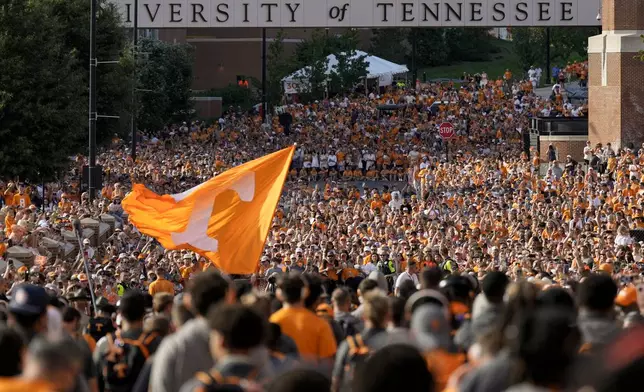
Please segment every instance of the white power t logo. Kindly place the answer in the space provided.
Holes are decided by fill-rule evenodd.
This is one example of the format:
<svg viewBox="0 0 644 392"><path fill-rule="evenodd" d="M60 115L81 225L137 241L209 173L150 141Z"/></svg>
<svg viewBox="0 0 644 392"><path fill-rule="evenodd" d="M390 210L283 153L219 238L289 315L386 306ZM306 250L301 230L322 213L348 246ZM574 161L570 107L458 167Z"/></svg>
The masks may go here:
<svg viewBox="0 0 644 392"><path fill-rule="evenodd" d="M186 244L201 250L214 252L218 252L218 240L208 236L207 232L208 228L208 223L212 215L217 195L226 190L231 190L235 191L240 199L245 202L251 202L255 194L255 172L249 172L225 189L221 189L207 197L198 197L193 207L187 227L182 233L172 233L171 238L175 245ZM172 196L177 203L202 187L204 183L187 191Z"/></svg>

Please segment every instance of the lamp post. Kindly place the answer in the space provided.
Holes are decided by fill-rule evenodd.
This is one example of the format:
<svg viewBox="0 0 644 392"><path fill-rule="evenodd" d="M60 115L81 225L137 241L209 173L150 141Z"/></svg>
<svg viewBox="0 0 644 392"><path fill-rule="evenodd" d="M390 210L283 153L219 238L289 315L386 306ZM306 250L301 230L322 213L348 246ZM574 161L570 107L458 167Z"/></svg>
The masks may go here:
<svg viewBox="0 0 644 392"><path fill-rule="evenodd" d="M89 87L89 154L88 177L89 198L90 204L93 202L96 190L95 178L96 162L96 123L97 119L96 98L96 74L98 62L96 56L96 34L97 12L97 0L91 0L91 4L90 11L91 15L90 20L90 44Z"/></svg>
<svg viewBox="0 0 644 392"><path fill-rule="evenodd" d="M137 113L136 88L136 59L138 40L138 0L134 0L134 10L133 33L133 54L135 71L134 74L132 94L132 106L131 129L131 157L133 162L137 161L136 160L137 134L137 123L136 119Z"/></svg>
<svg viewBox="0 0 644 392"><path fill-rule="evenodd" d="M266 50L267 52L266 43L266 28L262 28L262 124L266 123L267 115L267 93L266 89L267 89L266 85L267 83L266 79L267 67Z"/></svg>

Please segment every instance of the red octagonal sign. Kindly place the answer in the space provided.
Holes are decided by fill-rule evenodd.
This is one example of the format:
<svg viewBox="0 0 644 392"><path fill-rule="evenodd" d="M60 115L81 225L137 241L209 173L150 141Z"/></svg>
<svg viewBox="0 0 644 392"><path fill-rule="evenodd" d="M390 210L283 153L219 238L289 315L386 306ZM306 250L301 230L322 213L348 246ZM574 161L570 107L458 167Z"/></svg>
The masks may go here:
<svg viewBox="0 0 644 392"><path fill-rule="evenodd" d="M439 129L439 133L441 137L445 140L447 140L451 139L454 135L454 127L452 123L448 122L445 122L440 125Z"/></svg>

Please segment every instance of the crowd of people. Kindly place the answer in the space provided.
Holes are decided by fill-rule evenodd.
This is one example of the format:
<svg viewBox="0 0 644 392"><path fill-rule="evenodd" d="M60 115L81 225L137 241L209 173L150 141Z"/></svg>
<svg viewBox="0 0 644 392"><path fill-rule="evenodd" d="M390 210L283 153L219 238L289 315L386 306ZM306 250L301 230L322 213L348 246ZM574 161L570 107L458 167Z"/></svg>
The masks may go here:
<svg viewBox="0 0 644 392"><path fill-rule="evenodd" d="M0 242L0 298L6 323L0 329L3 365L0 390L180 391L245 390L385 391L395 388L423 391L489 391L560 390L591 385L598 390L616 390L641 364L641 350L625 360L612 344L634 344L641 332L638 287L644 268L644 246L634 230L644 228L644 149L587 145L583 164L523 150L522 136L533 116L584 116L586 106L537 97L530 80L513 81L511 73L496 81L471 80L457 87L451 83L423 85L420 91L397 89L361 97L344 97L285 107L293 121L262 124L260 117L231 109L218 122L175 125L142 138L135 160L118 137L97 158L104 171L103 186L93 202L78 183L85 156L77 157L68 175L56 183L28 184L13 179L1 183ZM159 194L173 194L189 189L228 169L296 142L298 148L255 275L230 277L205 258L188 250L168 251L130 224L120 203L133 183L142 183ZM72 228L72 220L110 214L116 226L113 235L98 245L86 238L82 251L90 263L47 249L44 239L63 240L63 230ZM441 122L452 122L457 133L448 148L437 132ZM17 246L35 255L33 266L8 256Z"/></svg>

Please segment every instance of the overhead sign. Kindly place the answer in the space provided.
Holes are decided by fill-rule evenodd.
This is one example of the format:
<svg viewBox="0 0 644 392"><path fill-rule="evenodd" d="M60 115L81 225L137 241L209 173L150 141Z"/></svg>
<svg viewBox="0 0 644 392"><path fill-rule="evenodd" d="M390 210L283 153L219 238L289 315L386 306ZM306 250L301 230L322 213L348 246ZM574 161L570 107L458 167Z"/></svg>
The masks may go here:
<svg viewBox="0 0 644 392"><path fill-rule="evenodd" d="M448 122L445 122L440 125L439 129L439 133L443 140L450 140L454 135L454 128L453 124Z"/></svg>
<svg viewBox="0 0 644 392"><path fill-rule="evenodd" d="M521 26L591 26L602 25L597 16L602 0L387 0L139 0L138 28L250 27L310 28L315 27L496 27ZM110 0L117 5L124 24L132 28L134 15L134 0Z"/></svg>

